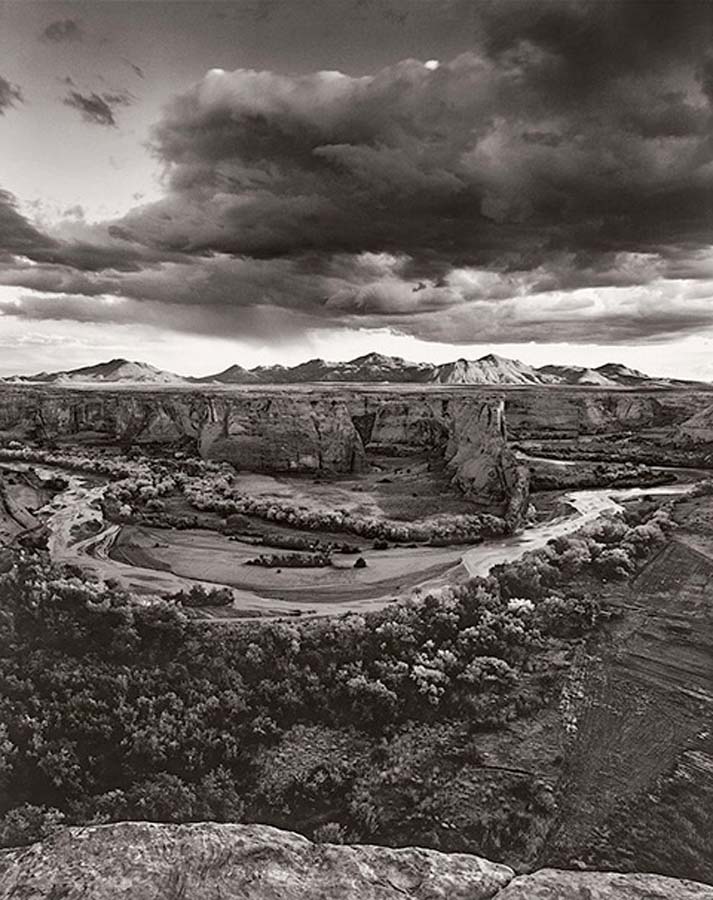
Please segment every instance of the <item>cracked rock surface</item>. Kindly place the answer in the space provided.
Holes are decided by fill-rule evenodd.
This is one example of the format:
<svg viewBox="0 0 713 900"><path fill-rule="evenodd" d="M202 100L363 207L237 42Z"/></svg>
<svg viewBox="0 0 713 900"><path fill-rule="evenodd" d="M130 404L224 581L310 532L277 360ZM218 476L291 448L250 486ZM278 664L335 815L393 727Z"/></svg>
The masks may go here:
<svg viewBox="0 0 713 900"><path fill-rule="evenodd" d="M49 839L28 847L0 851L0 900L205 900L493 900L713 900L713 886L654 875L563 871L548 869L517 877L510 867L467 854L445 854L433 850L355 845L315 844L300 835L268 826L206 823L178 825L128 822L109 825L65 828Z"/></svg>

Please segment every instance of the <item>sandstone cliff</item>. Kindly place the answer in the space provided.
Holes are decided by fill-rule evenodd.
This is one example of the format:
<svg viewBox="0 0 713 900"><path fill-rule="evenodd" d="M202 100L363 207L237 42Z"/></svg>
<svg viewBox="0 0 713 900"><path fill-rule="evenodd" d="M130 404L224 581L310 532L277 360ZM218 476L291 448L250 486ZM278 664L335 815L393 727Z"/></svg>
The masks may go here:
<svg viewBox="0 0 713 900"><path fill-rule="evenodd" d="M713 444L713 405L704 408L686 420L681 424L677 438L677 444L685 445Z"/></svg>
<svg viewBox="0 0 713 900"><path fill-rule="evenodd" d="M64 389L32 386L5 386L0 389L0 437L108 443L173 446L188 442L196 447L204 458L229 461L248 471L355 473L366 465L366 448L385 447L405 454L426 450L443 455L451 470L454 484L473 500L504 504L513 523L519 522L528 505L527 470L518 465L507 444L502 401L485 399L476 395L451 397L437 393L421 393L396 397L387 389L361 394L357 391L262 389L253 391L159 390Z"/></svg>
<svg viewBox="0 0 713 900"><path fill-rule="evenodd" d="M516 438L536 437L545 438L593 434L612 434L617 432L676 426L711 402L710 392L696 391L639 391L603 390L577 388L569 389L554 389L524 390L498 394L506 399L506 410L509 432Z"/></svg>
<svg viewBox="0 0 713 900"><path fill-rule="evenodd" d="M187 441L197 447L204 458L231 461L248 470L353 472L361 469L364 457L363 445L343 401L332 396L315 397L305 394L212 394L197 391L105 390L67 390L31 387L0 389L0 436L46 440L69 439L90 443L103 441L123 445L177 445Z"/></svg>
<svg viewBox="0 0 713 900"><path fill-rule="evenodd" d="M266 826L213 824L169 825L129 822L112 825L69 828L33 846L0 852L0 899L61 900L236 900L492 900L575 900L713 900L713 887L658 876L545 870L517 878L509 867L466 854L444 854L432 850L367 846L317 845L296 834Z"/></svg>
<svg viewBox="0 0 713 900"><path fill-rule="evenodd" d="M505 504L507 518L516 527L523 519L529 503L529 470L517 462L516 457L508 446L505 419L505 404L503 400L488 400L476 394L416 393L395 398L372 393L352 396L349 404L352 417L367 449L390 448L405 452L425 449L442 454L452 475L453 484L472 500L494 500Z"/></svg>

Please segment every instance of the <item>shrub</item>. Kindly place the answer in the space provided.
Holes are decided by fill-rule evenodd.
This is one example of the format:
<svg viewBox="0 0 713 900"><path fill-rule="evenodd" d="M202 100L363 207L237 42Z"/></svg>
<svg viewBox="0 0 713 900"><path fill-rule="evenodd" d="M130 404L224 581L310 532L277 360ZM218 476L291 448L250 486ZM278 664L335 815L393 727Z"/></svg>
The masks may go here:
<svg viewBox="0 0 713 900"><path fill-rule="evenodd" d="M265 554L245 561L245 565L259 566L267 568L312 568L327 567L331 566L331 558L329 554L321 553L295 553L291 554Z"/></svg>
<svg viewBox="0 0 713 900"><path fill-rule="evenodd" d="M330 821L318 826L313 830L313 840L315 843L336 844L344 844L346 839L346 829L337 822Z"/></svg>
<svg viewBox="0 0 713 900"><path fill-rule="evenodd" d="M167 598L187 607L194 607L227 606L232 604L234 600L234 593L230 588L224 587L207 588L201 585L197 584L192 586L189 590L180 591L172 595Z"/></svg>
<svg viewBox="0 0 713 900"><path fill-rule="evenodd" d="M599 601L590 597L567 597L551 596L539 603L536 608L537 619L543 631L556 637L565 638L579 637L590 631L597 625L601 611Z"/></svg>
<svg viewBox="0 0 713 900"><path fill-rule="evenodd" d="M30 844L45 839L61 827L65 818L62 812L54 808L25 803L10 810L0 819L0 847L12 847Z"/></svg>

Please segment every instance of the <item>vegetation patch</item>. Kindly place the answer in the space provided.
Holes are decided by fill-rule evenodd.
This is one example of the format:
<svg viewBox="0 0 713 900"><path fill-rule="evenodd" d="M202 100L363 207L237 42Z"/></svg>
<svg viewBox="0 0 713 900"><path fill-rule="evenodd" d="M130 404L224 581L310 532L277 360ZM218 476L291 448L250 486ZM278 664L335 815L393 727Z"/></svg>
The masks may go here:
<svg viewBox="0 0 713 900"><path fill-rule="evenodd" d="M567 586L575 560L579 571L596 566L615 538L626 547L651 548L660 538L664 522L656 512L650 521L610 521L587 536L588 556L572 545L557 543L528 561L415 602L391 605L376 613L337 618L230 625L188 619L181 606L216 602L211 592L190 592L173 600L135 600L115 586L89 581L47 564L42 555L18 553L13 568L0 577L1 781L0 831L8 844L49 832L59 821L82 822L137 818L161 821L236 820L258 816L326 838L424 844L500 856L516 847L524 860L536 852L552 805L548 778L536 770L501 770L478 745L488 735L506 734L557 703L572 658L602 619L596 600L569 593ZM299 770L277 783L269 760L302 742L318 748L297 763Z"/></svg>

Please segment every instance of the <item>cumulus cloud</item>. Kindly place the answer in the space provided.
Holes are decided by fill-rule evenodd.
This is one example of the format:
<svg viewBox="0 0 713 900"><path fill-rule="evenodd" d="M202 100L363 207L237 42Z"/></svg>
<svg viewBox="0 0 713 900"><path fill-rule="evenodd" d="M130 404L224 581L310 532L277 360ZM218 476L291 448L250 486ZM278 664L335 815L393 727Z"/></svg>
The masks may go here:
<svg viewBox="0 0 713 900"><path fill-rule="evenodd" d="M121 219L70 239L70 233L45 236L19 229L15 244L31 262L16 262L3 279L33 292L16 313L37 318L43 309L69 317L95 314L121 318L163 316L169 328L232 330L236 335L267 339L291 328L388 327L427 339L458 342L550 340L623 342L653 340L713 326L708 308L713 286L713 104L713 5L687 0L635 0L606 4L580 0L512 0L507 4L442 0L456 20L472 23L472 49L437 66L411 58L359 77L329 70L294 76L265 71L215 69L171 102L153 131L152 149L166 170L165 195L157 202L137 207ZM123 95L72 92L64 100L95 124L115 125L114 108L130 101Z"/></svg>
<svg viewBox="0 0 713 900"><path fill-rule="evenodd" d="M6 110L15 106L19 103L24 102L24 98L20 89L17 85L13 84L6 79L0 76L0 115L4 115Z"/></svg>
<svg viewBox="0 0 713 900"><path fill-rule="evenodd" d="M78 21L71 18L53 21L43 31L41 37L43 41L54 43L74 42L83 40L83 31Z"/></svg>
<svg viewBox="0 0 713 900"><path fill-rule="evenodd" d="M106 92L100 95L94 92L86 94L71 89L62 102L66 105L79 111L83 120L89 123L103 126L116 127L115 111L117 107L131 105L133 97L127 92Z"/></svg>

